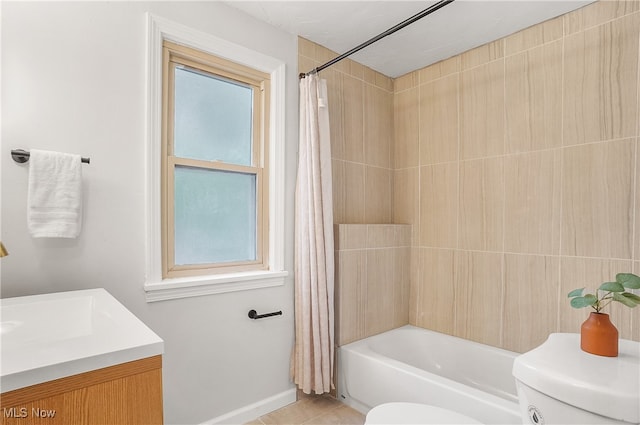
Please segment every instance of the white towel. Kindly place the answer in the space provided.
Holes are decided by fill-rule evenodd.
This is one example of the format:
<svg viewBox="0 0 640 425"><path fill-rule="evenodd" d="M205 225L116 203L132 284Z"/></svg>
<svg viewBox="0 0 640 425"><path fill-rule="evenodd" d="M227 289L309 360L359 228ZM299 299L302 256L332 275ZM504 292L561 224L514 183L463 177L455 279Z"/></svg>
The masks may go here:
<svg viewBox="0 0 640 425"><path fill-rule="evenodd" d="M29 164L29 179L27 217L29 232L34 237L74 238L79 235L81 227L82 203L82 182L81 157L77 155L38 150L31 150Z"/></svg>

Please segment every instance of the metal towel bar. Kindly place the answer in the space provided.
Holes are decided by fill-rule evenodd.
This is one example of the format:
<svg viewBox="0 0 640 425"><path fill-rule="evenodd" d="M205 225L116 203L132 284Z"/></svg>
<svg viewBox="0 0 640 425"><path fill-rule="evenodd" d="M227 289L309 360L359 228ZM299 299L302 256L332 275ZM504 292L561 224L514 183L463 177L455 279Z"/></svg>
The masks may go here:
<svg viewBox="0 0 640 425"><path fill-rule="evenodd" d="M28 161L30 157L30 152L28 152L22 149L17 149L15 150L11 150L11 155L14 161L20 163L24 163ZM90 162L90 158L86 157L82 157L80 162L89 164Z"/></svg>
<svg viewBox="0 0 640 425"><path fill-rule="evenodd" d="M282 315L282 311L278 311L265 314L257 314L256 310L251 309L248 313L248 317L255 320L273 316Z"/></svg>

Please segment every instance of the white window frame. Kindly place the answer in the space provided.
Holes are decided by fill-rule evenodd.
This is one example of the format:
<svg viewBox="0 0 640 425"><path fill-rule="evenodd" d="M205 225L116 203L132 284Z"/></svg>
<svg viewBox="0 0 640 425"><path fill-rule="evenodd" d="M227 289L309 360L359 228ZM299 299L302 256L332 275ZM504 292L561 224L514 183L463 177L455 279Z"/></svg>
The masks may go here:
<svg viewBox="0 0 640 425"><path fill-rule="evenodd" d="M285 62L228 41L152 14L147 12L147 128L146 141L146 275L144 287L147 302L157 301L277 286L282 286L288 273L284 268L284 186L285 89ZM269 269L265 270L162 279L161 203L162 91L162 49L164 40L194 48L255 69L270 74L271 82L269 145Z"/></svg>

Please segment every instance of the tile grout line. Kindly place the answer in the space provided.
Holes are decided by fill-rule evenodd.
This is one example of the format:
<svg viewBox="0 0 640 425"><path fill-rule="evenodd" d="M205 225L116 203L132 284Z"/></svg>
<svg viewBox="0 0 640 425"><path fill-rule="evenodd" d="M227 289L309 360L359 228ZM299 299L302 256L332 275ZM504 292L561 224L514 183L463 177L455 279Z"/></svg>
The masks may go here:
<svg viewBox="0 0 640 425"><path fill-rule="evenodd" d="M561 67L561 93L560 134L560 153L559 199L559 205L558 248L557 282L558 282L556 290L557 294L556 311L556 332L560 331L561 313L562 285L562 239L564 220L563 221L564 205L564 174L565 152L564 128L565 124L564 116L565 112L565 98L564 94L565 90L565 84L564 80L565 76L566 32L566 20L563 16L562 24Z"/></svg>
<svg viewBox="0 0 640 425"><path fill-rule="evenodd" d="M636 69L636 85L636 130L635 151L633 181L633 194L632 209L633 213L632 220L632 238L631 255L632 263L631 267L632 273L637 271L634 263L637 255L639 254L636 249L638 242L637 238L638 234L637 224L638 218L638 199L637 195L638 187L638 145L640 138L640 118L637 116L640 115L640 31L638 37L638 53ZM640 17L640 11L636 11L636 12ZM633 322L632 324L632 334L633 332Z"/></svg>
<svg viewBox="0 0 640 425"><path fill-rule="evenodd" d="M499 342L501 347L505 346L504 342L505 338L505 320L507 296L506 279L506 258L505 254L506 248L505 244L506 236L506 170L505 161L502 159L502 180L501 184L502 194L502 219L501 272L501 298L500 325ZM503 153L506 154L507 150L508 137L507 121L508 123L507 112L507 87L506 50L507 46L506 39L504 37L502 46L503 50L503 139Z"/></svg>
<svg viewBox="0 0 640 425"><path fill-rule="evenodd" d="M462 57L459 55L459 61L457 65L456 72L456 125L457 150L456 161L456 222L455 239L454 243L455 247L452 253L453 283L453 319L451 325L452 334L456 334L458 327L459 316L458 307L458 283L457 279L459 271L456 265L456 251L460 249L460 224L461 210L460 195L461 197L460 168L462 153L462 95L463 84L462 81L463 76L462 61Z"/></svg>
<svg viewBox="0 0 640 425"><path fill-rule="evenodd" d="M335 406L330 408L324 408L322 412L315 416L304 421L299 425L302 425L307 424L323 416L340 408L343 404L343 403L336 399L336 401L339 403Z"/></svg>

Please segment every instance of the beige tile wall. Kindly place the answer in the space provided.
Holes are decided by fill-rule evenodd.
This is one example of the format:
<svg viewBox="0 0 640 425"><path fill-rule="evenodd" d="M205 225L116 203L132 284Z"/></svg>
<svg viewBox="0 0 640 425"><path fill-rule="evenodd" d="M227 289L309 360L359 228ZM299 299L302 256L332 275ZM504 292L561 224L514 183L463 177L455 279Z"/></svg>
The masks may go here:
<svg viewBox="0 0 640 425"><path fill-rule="evenodd" d="M411 244L411 225L359 224L335 224L336 263L336 285L335 289L336 305L336 345L343 345L408 323L409 307L409 283Z"/></svg>
<svg viewBox="0 0 640 425"><path fill-rule="evenodd" d="M337 299L338 343L346 343L389 328L389 323L405 324L407 319L416 325L521 352L540 344L550 332L576 332L589 311L570 309L565 295L571 289L584 286L593 288L624 270L640 274L640 151L640 78L638 69L640 42L640 1L601 1L393 80L348 59L322 72L329 84L335 223L412 223L411 244L385 250L410 251L411 262L367 245L368 226L341 226L337 246ZM612 318L623 337L640 341L640 311L613 305ZM323 47L299 38L299 71L307 71L338 55ZM410 279L408 310L388 308L408 295L405 287L389 283ZM403 263L395 272L380 264ZM397 312L381 321L377 311Z"/></svg>
<svg viewBox="0 0 640 425"><path fill-rule="evenodd" d="M392 79L349 59L346 59L321 72L322 78L327 79L331 132L334 208L334 222L355 224L372 223L392 223L393 179L394 169L393 156L394 100ZM337 56L339 54L299 37L299 72L307 72ZM408 126L412 120L407 119Z"/></svg>
<svg viewBox="0 0 640 425"><path fill-rule="evenodd" d="M640 242L639 97L640 1L602 1L396 79L394 104L395 142L394 221L414 224L410 319L416 325L520 352L540 344L550 332L577 332L589 311L571 309L565 295L573 288L585 286L593 288L623 271L640 272ZM633 310L617 305L611 309L612 318L623 338L640 340L640 308Z"/></svg>

